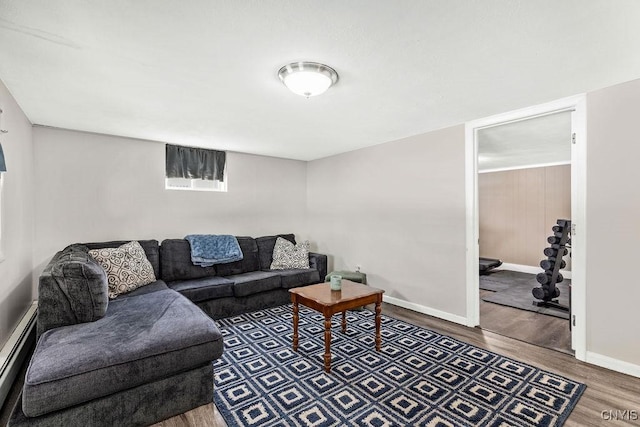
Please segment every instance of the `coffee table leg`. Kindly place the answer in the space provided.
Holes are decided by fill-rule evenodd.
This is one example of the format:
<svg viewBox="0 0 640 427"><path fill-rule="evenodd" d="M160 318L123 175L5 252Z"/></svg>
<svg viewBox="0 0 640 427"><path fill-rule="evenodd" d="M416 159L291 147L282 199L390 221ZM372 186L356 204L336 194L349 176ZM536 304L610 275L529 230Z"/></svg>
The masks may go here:
<svg viewBox="0 0 640 427"><path fill-rule="evenodd" d="M325 346L324 363L325 371L330 373L331 367L331 355L330 351L331 335L331 317L325 315Z"/></svg>
<svg viewBox="0 0 640 427"><path fill-rule="evenodd" d="M298 329L299 315L298 313L299 309L297 300L294 299L293 304L293 350L296 351L298 350Z"/></svg>
<svg viewBox="0 0 640 427"><path fill-rule="evenodd" d="M375 319L376 333L375 337L376 349L378 351L380 351L381 345L381 310L382 312L381 305L381 299L380 299L376 301L375 310Z"/></svg>
<svg viewBox="0 0 640 427"><path fill-rule="evenodd" d="M342 333L346 333L346 310L342 312L342 320L341 325L342 329Z"/></svg>

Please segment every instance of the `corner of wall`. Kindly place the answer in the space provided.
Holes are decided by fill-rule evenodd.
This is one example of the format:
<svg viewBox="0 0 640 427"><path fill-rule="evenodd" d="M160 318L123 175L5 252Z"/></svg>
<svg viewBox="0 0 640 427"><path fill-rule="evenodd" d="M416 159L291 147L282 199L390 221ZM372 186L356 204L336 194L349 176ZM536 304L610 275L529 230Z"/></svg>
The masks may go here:
<svg viewBox="0 0 640 427"><path fill-rule="evenodd" d="M4 109L1 115L2 126L7 132L0 135L8 171L3 173L2 216L2 241L5 258L0 264L0 275L3 279L0 283L0 346L4 343L29 307L33 298L32 280L33 262L34 219L34 192L33 163L34 159L32 125L23 111L2 81L0 81L0 108Z"/></svg>

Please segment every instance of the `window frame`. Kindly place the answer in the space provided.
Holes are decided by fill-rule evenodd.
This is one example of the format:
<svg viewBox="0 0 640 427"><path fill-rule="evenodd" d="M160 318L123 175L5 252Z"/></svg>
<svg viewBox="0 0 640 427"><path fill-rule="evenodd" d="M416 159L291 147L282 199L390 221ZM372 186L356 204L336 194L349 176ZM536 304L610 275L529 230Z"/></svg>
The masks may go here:
<svg viewBox="0 0 640 427"><path fill-rule="evenodd" d="M165 171L165 190L191 191L224 193L228 192L228 159L227 157L225 164L223 176L223 181L213 180L214 181L205 180L198 178L168 178ZM181 180L185 182L190 182L189 186L170 186L170 180ZM204 186L194 186L194 184L199 184L203 182L212 182L215 186L208 187ZM1 254L1 247L0 252Z"/></svg>

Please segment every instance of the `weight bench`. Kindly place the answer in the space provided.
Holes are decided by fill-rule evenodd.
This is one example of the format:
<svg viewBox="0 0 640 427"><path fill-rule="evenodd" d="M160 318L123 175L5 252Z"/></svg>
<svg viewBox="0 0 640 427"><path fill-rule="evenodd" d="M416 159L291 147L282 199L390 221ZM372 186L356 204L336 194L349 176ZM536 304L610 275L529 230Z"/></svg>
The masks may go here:
<svg viewBox="0 0 640 427"><path fill-rule="evenodd" d="M492 270L502 265L502 261L498 259L494 259L482 257L480 257L479 260L479 274L484 275L482 274L487 274Z"/></svg>

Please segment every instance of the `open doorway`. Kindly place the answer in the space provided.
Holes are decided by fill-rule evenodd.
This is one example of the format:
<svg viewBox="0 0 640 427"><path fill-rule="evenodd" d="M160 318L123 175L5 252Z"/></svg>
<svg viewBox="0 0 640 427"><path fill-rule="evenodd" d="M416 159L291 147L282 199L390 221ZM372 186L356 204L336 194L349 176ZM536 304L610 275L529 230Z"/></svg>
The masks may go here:
<svg viewBox="0 0 640 427"><path fill-rule="evenodd" d="M560 230L557 220L571 219L571 109L480 129L477 133L478 161L479 256L480 328L543 347L571 354L570 309L571 256L568 244L565 256L546 257L543 252L551 247L547 237L554 234L553 227ZM545 271L552 272L557 258L560 264L552 285ZM549 298L535 298L531 290L547 291Z"/></svg>
<svg viewBox="0 0 640 427"><path fill-rule="evenodd" d="M571 256L565 274L571 278L570 312L568 319L561 319L566 328L571 324L570 341L575 357L580 360L586 360L586 297L585 280L586 268L585 263L586 209L585 205L586 185L586 112L584 95L581 95L466 123L466 182L467 238L467 325L472 326L480 326L480 278L479 274L480 232L479 183L483 178L479 172L479 139L487 130L521 122L532 124L534 119L548 117L550 122L554 119L561 120L560 115L567 114L570 119L570 161L564 165L551 161L546 166L540 166L547 162L538 161L540 167L569 166L570 172L561 168L542 174L538 172L529 174L538 176L555 175L557 180L569 174L570 188L570 215L567 219L571 219ZM513 323L530 326L534 332L542 334L546 329L544 316L536 320L522 320ZM514 267L522 269L532 261L522 261L523 258L513 258L517 261L506 262L506 267ZM544 272L538 263L545 258L542 248L537 263L528 266L534 271ZM557 218L553 218L549 224L545 224L547 236L553 234L552 228ZM509 319L509 313L495 314L505 324ZM534 153L524 153L522 157L534 157ZM531 305L536 298L530 293ZM498 172L501 167L494 167L494 172ZM485 171L493 169L489 166L485 166ZM545 240L539 243L544 246Z"/></svg>

